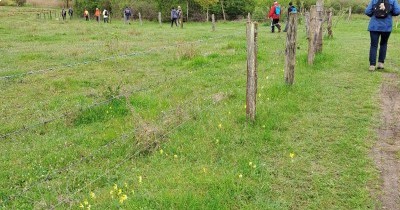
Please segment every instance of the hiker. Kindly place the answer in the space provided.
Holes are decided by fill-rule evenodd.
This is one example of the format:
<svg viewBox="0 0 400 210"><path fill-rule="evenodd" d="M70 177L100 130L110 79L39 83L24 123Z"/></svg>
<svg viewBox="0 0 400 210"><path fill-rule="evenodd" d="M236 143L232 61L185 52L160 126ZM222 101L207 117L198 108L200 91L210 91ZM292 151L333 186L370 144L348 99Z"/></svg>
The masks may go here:
<svg viewBox="0 0 400 210"><path fill-rule="evenodd" d="M73 15L73 10L71 6L68 10L68 13L70 17L70 21L71 20Z"/></svg>
<svg viewBox="0 0 400 210"><path fill-rule="evenodd" d="M173 27L174 22L177 27L178 27L177 22L177 14L178 16L177 12L174 7L172 7L171 12L171 27Z"/></svg>
<svg viewBox="0 0 400 210"><path fill-rule="evenodd" d="M182 18L183 12L182 14L182 10L180 6L178 6L177 11L177 20L179 25L180 25L183 23L180 21L184 20Z"/></svg>
<svg viewBox="0 0 400 210"><path fill-rule="evenodd" d="M66 11L63 7L61 13L61 15L64 22L66 19Z"/></svg>
<svg viewBox="0 0 400 210"><path fill-rule="evenodd" d="M87 9L85 7L84 12L84 16L86 21L89 21L89 13Z"/></svg>
<svg viewBox="0 0 400 210"><path fill-rule="evenodd" d="M130 18L132 14L132 12L130 8L126 7L124 11L124 18L126 25L127 23L130 24Z"/></svg>
<svg viewBox="0 0 400 210"><path fill-rule="evenodd" d="M94 16L96 17L96 21L99 22L100 20L100 10L97 8L96 8Z"/></svg>
<svg viewBox="0 0 400 210"><path fill-rule="evenodd" d="M295 13L297 13L297 10L295 6L293 6L292 2L289 2L288 12L286 25L284 30L283 31L283 32L287 32L289 25L289 18L290 14Z"/></svg>
<svg viewBox="0 0 400 210"><path fill-rule="evenodd" d="M272 20L271 27L271 32L274 33L275 29L275 25L278 29L278 33L279 32L281 31L281 27L279 23L280 16L281 12L281 10L280 6L277 1L274 1L274 3L270 10L268 17Z"/></svg>
<svg viewBox="0 0 400 210"><path fill-rule="evenodd" d="M365 14L370 17L368 28L370 35L371 42L370 43L369 59L370 65L369 70L374 71L377 63L377 69L384 69L384 62L386 57L387 45L392 29L392 16L396 16L400 15L400 8L398 0L370 0L369 4L365 10ZM378 64L376 61L378 46L379 39L380 37Z"/></svg>
<svg viewBox="0 0 400 210"><path fill-rule="evenodd" d="M103 12L103 17L104 23L108 23L109 15L109 14L108 10L104 9Z"/></svg>

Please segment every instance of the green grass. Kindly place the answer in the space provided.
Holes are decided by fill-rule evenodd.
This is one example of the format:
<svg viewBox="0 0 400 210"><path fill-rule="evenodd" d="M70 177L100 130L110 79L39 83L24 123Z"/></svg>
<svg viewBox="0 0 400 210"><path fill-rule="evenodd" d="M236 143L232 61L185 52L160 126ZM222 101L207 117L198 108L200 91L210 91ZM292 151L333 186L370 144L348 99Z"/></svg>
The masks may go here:
<svg viewBox="0 0 400 210"><path fill-rule="evenodd" d="M81 203L85 208L89 203L92 209L367 209L381 205L376 197L380 180L369 153L376 139L375 129L379 122L379 90L382 72L368 73L369 34L366 30L368 19L359 15L350 22L341 20L334 30L334 39L324 39L323 53L318 55L313 66L307 64L307 42L303 25L299 26L298 45L295 84L290 87L284 84L284 61L285 33L270 34L268 26L259 26L259 54L257 116L255 123L248 123L245 116L246 58L245 22L218 22L216 31L211 33L211 25L204 23L189 23L182 29L170 28L167 23L160 27L158 23L146 22L141 26L136 22L128 26L117 20L108 25L78 20L64 22L53 20L37 20L35 15L24 17L24 8L0 7L0 77L13 76L0 79L0 135L17 132L0 140L0 207L7 209L79 209ZM400 41L395 30L389 42L387 72L399 72L396 46ZM118 202L122 195L128 196L122 203ZM48 123L40 123L50 119L54 120Z"/></svg>

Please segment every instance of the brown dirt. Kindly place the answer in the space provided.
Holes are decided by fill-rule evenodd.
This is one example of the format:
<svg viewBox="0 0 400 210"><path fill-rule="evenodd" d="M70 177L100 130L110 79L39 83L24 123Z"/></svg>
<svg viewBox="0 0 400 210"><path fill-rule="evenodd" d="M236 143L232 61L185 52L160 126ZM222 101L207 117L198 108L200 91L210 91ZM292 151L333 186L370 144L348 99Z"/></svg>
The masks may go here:
<svg viewBox="0 0 400 210"><path fill-rule="evenodd" d="M382 183L381 190L379 197L382 204L382 209L398 210L400 207L399 176L400 172L400 84L397 74L393 73L386 73L384 76L384 82L382 85L380 94L382 114L381 118L382 122L378 130L378 141L372 151L373 156L378 169L380 171Z"/></svg>

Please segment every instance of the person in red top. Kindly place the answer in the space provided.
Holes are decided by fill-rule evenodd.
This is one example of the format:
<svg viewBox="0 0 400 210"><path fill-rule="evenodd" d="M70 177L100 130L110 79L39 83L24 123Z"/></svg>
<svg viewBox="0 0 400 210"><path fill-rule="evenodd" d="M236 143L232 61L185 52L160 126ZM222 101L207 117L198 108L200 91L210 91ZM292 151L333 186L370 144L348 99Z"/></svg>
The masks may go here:
<svg viewBox="0 0 400 210"><path fill-rule="evenodd" d="M100 14L101 14L99 9L97 8L96 7L95 13L96 21L99 22L100 20Z"/></svg>
<svg viewBox="0 0 400 210"><path fill-rule="evenodd" d="M279 23L280 16L281 12L281 8L277 1L274 1L274 3L270 10L268 17L272 20L272 24L271 25L272 31L270 32L274 33L275 29L275 25L278 29L278 33L279 32L281 31L281 27Z"/></svg>

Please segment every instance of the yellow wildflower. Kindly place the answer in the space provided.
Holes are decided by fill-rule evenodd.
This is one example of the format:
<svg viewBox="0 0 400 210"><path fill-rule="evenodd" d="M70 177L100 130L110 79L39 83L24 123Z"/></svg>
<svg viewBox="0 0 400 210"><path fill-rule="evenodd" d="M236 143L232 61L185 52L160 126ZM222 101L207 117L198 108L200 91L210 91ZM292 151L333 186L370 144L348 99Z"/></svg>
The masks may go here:
<svg viewBox="0 0 400 210"><path fill-rule="evenodd" d="M81 202L79 206L80 208L84 208L84 206Z"/></svg>
<svg viewBox="0 0 400 210"><path fill-rule="evenodd" d="M86 205L88 205L89 204L87 200L85 200L84 203Z"/></svg>
<svg viewBox="0 0 400 210"><path fill-rule="evenodd" d="M116 191L118 189L118 185L116 184L115 183L113 187Z"/></svg>
<svg viewBox="0 0 400 210"><path fill-rule="evenodd" d="M124 186L126 188L128 188L128 185L125 181Z"/></svg>
<svg viewBox="0 0 400 210"><path fill-rule="evenodd" d="M176 155L174 155L175 160L177 158L179 157Z"/></svg>
<svg viewBox="0 0 400 210"><path fill-rule="evenodd" d="M160 149L159 153L160 151L160 154L163 154L164 150L163 152L163 149Z"/></svg>
<svg viewBox="0 0 400 210"><path fill-rule="evenodd" d="M217 126L220 128L222 128L222 124L221 123Z"/></svg>
<svg viewBox="0 0 400 210"><path fill-rule="evenodd" d="M121 196L119 200L119 202L122 204L126 199L127 201L127 197L128 198L126 194L125 194Z"/></svg>
<svg viewBox="0 0 400 210"><path fill-rule="evenodd" d="M117 194L120 195L122 193L122 189L119 189Z"/></svg>
<svg viewBox="0 0 400 210"><path fill-rule="evenodd" d="M90 192L90 196L93 200L94 198L95 200L96 196L94 192Z"/></svg>
<svg viewBox="0 0 400 210"><path fill-rule="evenodd" d="M91 209L91 205L88 205L87 208L89 210Z"/></svg>
<svg viewBox="0 0 400 210"><path fill-rule="evenodd" d="M254 163L253 168L256 168L256 165Z"/></svg>
<svg viewBox="0 0 400 210"><path fill-rule="evenodd" d="M142 183L142 176L139 176L138 179L139 179L139 183Z"/></svg>
<svg viewBox="0 0 400 210"><path fill-rule="evenodd" d="M254 164L251 162L249 162L249 166L252 166Z"/></svg>
<svg viewBox="0 0 400 210"><path fill-rule="evenodd" d="M239 174L239 178L242 178L244 176L241 174Z"/></svg>
<svg viewBox="0 0 400 210"><path fill-rule="evenodd" d="M294 153L290 153L290 158L294 158L295 154Z"/></svg>

